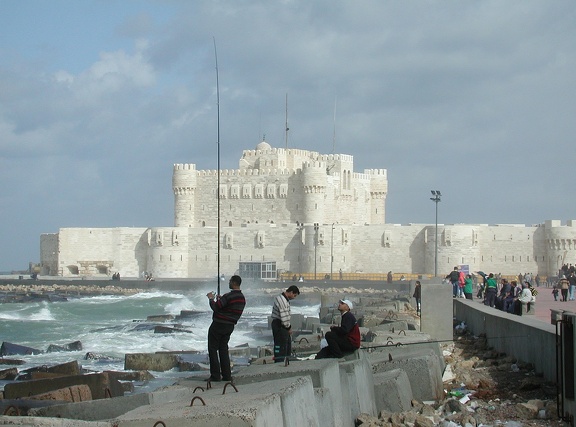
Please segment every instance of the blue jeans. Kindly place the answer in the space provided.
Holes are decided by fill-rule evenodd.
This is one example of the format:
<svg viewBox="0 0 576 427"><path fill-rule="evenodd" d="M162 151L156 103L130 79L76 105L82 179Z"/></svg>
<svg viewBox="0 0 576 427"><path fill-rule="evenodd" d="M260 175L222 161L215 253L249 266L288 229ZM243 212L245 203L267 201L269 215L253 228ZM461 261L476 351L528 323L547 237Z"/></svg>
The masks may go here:
<svg viewBox="0 0 576 427"><path fill-rule="evenodd" d="M451 282L453 287L453 295L454 297L458 296L459 292L459 282L457 281L455 282Z"/></svg>
<svg viewBox="0 0 576 427"><path fill-rule="evenodd" d="M569 288L569 300L573 300L575 299L574 295L574 291L576 287L576 286L572 285L570 285Z"/></svg>

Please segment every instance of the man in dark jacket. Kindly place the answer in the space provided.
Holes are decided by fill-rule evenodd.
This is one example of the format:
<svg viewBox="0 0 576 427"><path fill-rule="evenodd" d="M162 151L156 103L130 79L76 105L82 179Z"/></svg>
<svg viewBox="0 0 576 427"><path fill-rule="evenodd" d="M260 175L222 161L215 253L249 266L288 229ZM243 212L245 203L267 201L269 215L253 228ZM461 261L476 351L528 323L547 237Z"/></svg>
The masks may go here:
<svg viewBox="0 0 576 427"><path fill-rule="evenodd" d="M350 311L353 307L353 303L349 300L339 300L338 309L341 314L341 326L331 326L331 331L326 333L325 338L328 345L320 350L320 352L316 355L315 359L328 358L341 358L347 353L351 353L360 347L361 338L358 324L355 317Z"/></svg>
<svg viewBox="0 0 576 427"><path fill-rule="evenodd" d="M210 363L210 381L232 381L229 353L228 350L228 343L235 326L242 315L246 302L245 298L240 289L241 281L240 276L235 275L230 278L229 284L230 292L220 296L215 296L213 292L207 294L212 311L213 309L212 323L208 331L208 351Z"/></svg>
<svg viewBox="0 0 576 427"><path fill-rule="evenodd" d="M458 297L459 295L459 275L458 266L454 267L453 271L449 273L446 277L446 279L448 279L452 285L453 289L453 297Z"/></svg>

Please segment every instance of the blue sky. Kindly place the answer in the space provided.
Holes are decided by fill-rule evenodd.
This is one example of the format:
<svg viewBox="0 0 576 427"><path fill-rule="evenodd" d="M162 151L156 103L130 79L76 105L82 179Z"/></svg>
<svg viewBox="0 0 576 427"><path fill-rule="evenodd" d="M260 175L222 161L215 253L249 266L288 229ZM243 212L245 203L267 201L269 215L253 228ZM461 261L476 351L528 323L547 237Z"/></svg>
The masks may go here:
<svg viewBox="0 0 576 427"><path fill-rule="evenodd" d="M576 219L573 199L575 154L576 116L576 10L573 1L424 1L420 2L319 0L117 1L0 0L0 236L0 271L26 268L29 261L38 262L40 233L54 233L65 227L169 226L173 225L172 163L196 163L198 169L216 168L216 118L214 37L217 43L220 78L222 168L236 168L243 149L253 149L264 134L271 146L284 147L285 95L289 95L289 146L330 153L336 128L336 152L354 155L356 172L369 168L388 168L387 223L434 223L435 206L429 199L431 188L443 191L438 213L440 223L504 223L537 224L549 219Z"/></svg>

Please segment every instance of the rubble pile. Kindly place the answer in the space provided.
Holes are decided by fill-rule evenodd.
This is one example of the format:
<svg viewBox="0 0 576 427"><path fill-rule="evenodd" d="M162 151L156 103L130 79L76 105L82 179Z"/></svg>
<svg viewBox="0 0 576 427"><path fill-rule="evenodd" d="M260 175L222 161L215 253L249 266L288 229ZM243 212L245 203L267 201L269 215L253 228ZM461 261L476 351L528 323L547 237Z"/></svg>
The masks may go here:
<svg viewBox="0 0 576 427"><path fill-rule="evenodd" d="M557 405L556 386L535 375L532 365L525 363L488 348L485 338L473 336L461 328L455 329L454 343L444 346L444 354L447 367L444 378L445 399L438 402L426 402L412 401L412 410L396 413L381 411L377 418L363 414L357 418L356 425L370 427L380 426L389 427L411 426L418 427L438 426L447 427L480 427L497 426L516 427L539 426L568 426L557 415Z"/></svg>

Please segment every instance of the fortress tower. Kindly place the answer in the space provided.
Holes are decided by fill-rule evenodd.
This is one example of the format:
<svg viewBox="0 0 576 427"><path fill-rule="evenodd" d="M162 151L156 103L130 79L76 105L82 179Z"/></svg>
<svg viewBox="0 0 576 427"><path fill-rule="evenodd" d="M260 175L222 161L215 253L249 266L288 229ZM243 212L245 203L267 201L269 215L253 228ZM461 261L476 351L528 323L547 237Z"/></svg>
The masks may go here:
<svg viewBox="0 0 576 427"><path fill-rule="evenodd" d="M173 169L173 176L172 185L174 196L174 225L177 227L194 227L195 215L195 197L197 185L197 173L195 164L174 164Z"/></svg>

